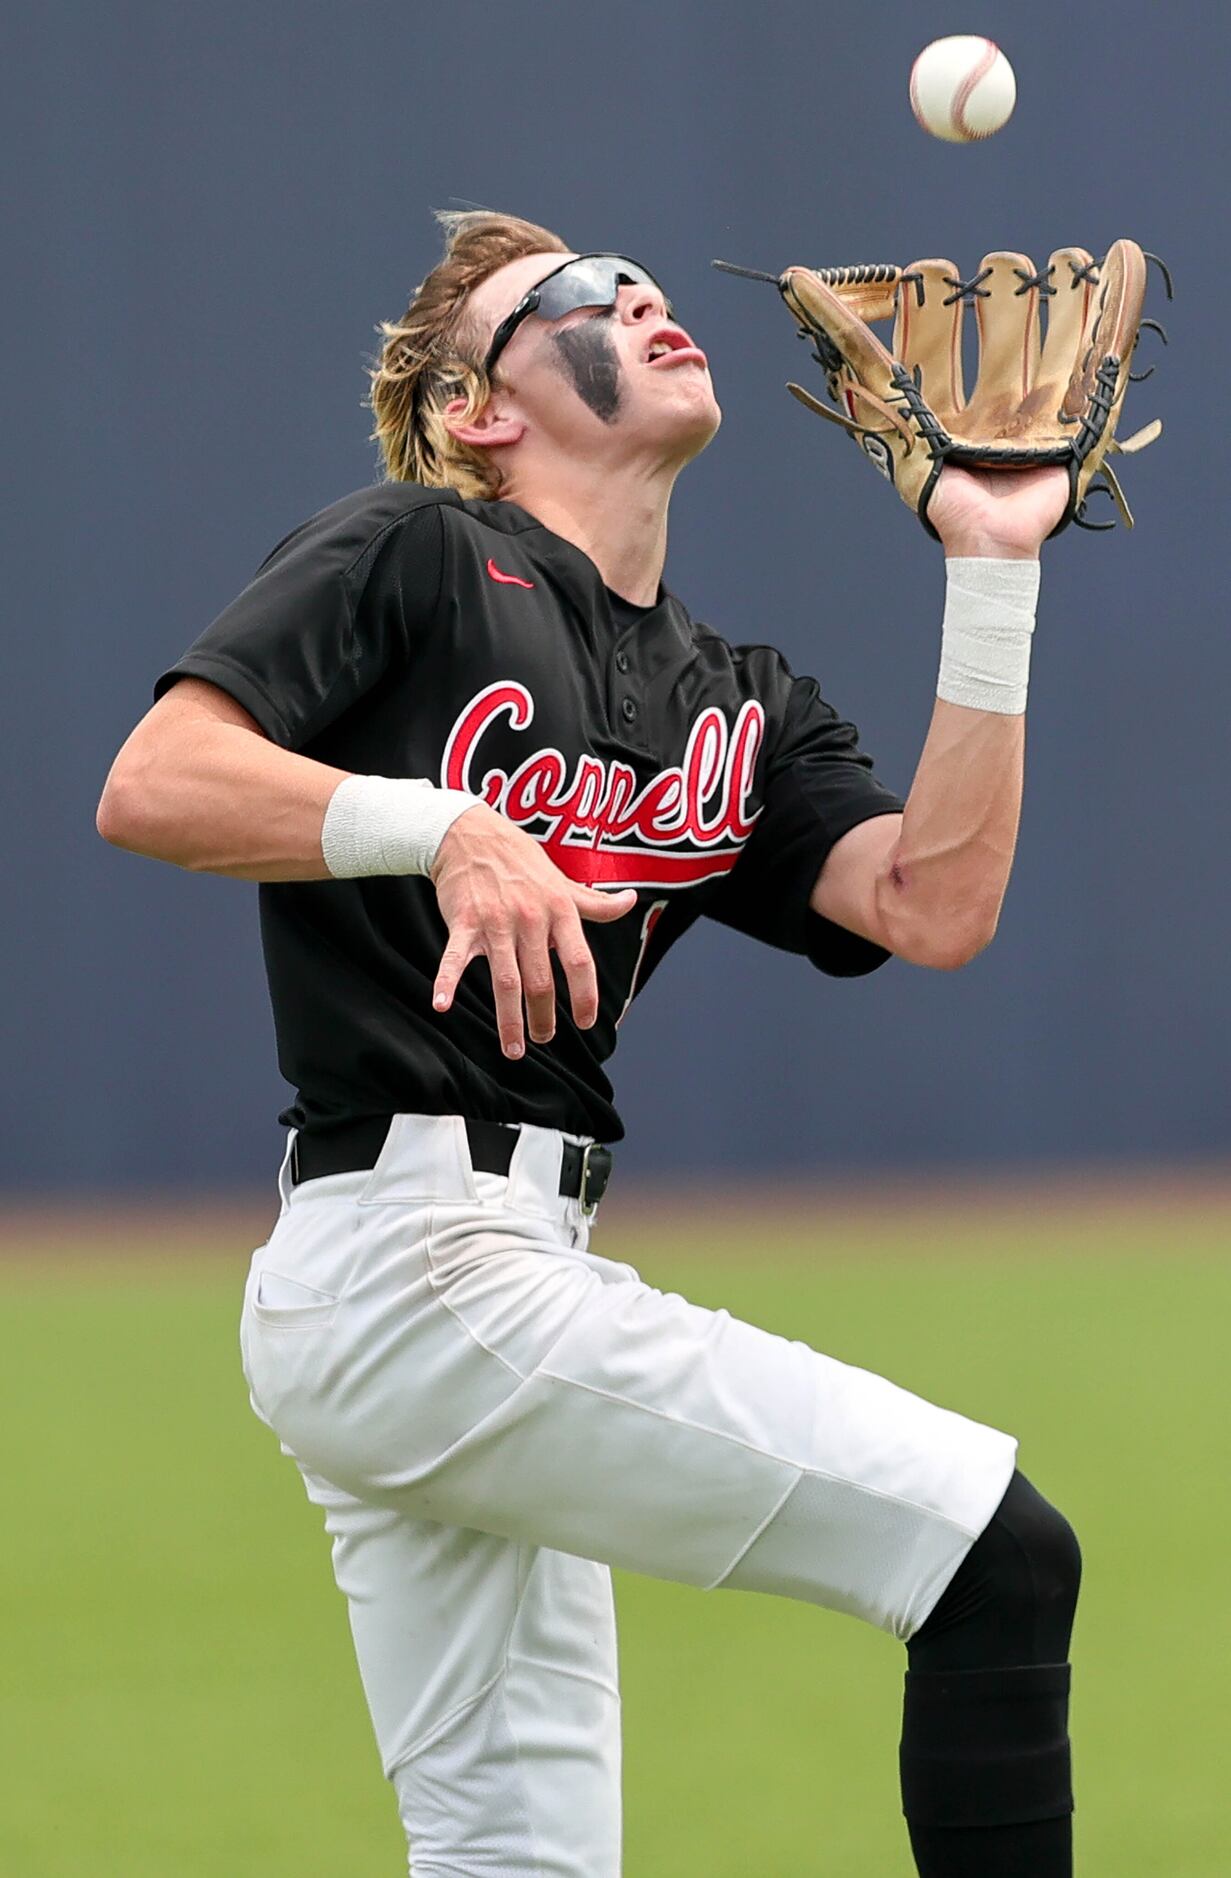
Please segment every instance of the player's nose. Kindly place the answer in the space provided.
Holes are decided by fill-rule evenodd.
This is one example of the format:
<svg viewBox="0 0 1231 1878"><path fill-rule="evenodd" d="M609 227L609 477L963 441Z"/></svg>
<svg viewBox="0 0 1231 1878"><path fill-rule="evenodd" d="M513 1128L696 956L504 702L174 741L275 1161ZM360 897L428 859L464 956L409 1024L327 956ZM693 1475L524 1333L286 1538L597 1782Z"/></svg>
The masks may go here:
<svg viewBox="0 0 1231 1878"><path fill-rule="evenodd" d="M661 321L669 318L669 312L664 294L649 283L639 283L620 287L619 309L621 318L625 323L636 324L653 317Z"/></svg>

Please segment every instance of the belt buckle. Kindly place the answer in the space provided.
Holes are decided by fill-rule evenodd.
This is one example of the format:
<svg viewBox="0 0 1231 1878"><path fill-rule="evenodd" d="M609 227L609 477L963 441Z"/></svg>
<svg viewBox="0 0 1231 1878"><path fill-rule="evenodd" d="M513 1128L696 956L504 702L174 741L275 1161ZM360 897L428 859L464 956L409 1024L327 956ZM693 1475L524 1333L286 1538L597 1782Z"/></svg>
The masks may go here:
<svg viewBox="0 0 1231 1878"><path fill-rule="evenodd" d="M579 1189L579 1199L583 1217L588 1221L594 1217L609 1181L612 1167L611 1151L599 1142L589 1141L583 1149ZM593 1199L589 1198L591 1175L593 1175L596 1188Z"/></svg>

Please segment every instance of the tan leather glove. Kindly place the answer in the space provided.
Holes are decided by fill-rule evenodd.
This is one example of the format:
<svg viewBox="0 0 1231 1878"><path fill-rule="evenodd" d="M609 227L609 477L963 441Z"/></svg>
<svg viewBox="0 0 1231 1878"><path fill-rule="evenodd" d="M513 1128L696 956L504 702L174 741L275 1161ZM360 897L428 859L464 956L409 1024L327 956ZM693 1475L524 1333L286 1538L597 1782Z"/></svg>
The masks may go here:
<svg viewBox="0 0 1231 1878"><path fill-rule="evenodd" d="M825 372L833 409L793 382L788 389L811 410L848 430L929 530L927 505L944 464L994 469L1061 463L1070 473L1070 502L1054 533L1073 520L1086 527L1109 527L1085 520L1086 498L1098 476L1130 528L1134 520L1106 455L1137 452L1162 433L1158 419L1121 443L1114 436L1128 384L1132 357L1141 327L1162 328L1141 316L1150 256L1131 240L1117 240L1100 263L1080 247L1059 248L1041 272L1020 252L991 252L971 279L963 282L952 262L929 258L904 269L891 265L786 270L775 283ZM979 372L969 400L963 384L962 328L969 305L974 305L979 339ZM869 322L893 317L892 352L874 335ZM716 262L727 271L773 280L769 275ZM1169 299L1172 291L1169 273L1159 261Z"/></svg>

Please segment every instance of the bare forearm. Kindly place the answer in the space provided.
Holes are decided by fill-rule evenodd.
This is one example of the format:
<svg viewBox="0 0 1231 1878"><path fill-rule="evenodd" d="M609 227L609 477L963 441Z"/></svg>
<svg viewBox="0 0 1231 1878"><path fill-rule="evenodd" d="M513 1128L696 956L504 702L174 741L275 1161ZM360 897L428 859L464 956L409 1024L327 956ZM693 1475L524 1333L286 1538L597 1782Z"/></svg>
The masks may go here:
<svg viewBox="0 0 1231 1878"><path fill-rule="evenodd" d="M980 535L956 529L945 545L950 579L940 677L930 728L905 808L898 843L876 884L879 914L901 956L926 956L930 938L952 962L962 963L989 943L995 932L1012 865L1020 817L1024 765L1026 684L1038 570L1030 543L998 546Z"/></svg>
<svg viewBox="0 0 1231 1878"><path fill-rule="evenodd" d="M994 933L1012 867L1022 799L1026 718L978 711L937 699L931 724L901 822L900 835L875 883L880 923L898 955L934 963L937 948L960 964L986 945Z"/></svg>
<svg viewBox="0 0 1231 1878"><path fill-rule="evenodd" d="M273 881L322 880L330 877L321 852L321 830L328 801L346 773L284 750L238 720L247 716L235 707L235 720L177 710L157 719L158 706L119 753L99 804L98 831L117 846L188 869L244 879Z"/></svg>
<svg viewBox="0 0 1231 1878"><path fill-rule="evenodd" d="M904 813L859 824L833 845L815 885L810 903L820 915L875 941L910 962L948 970L963 964L988 944L995 932L1012 865L1022 800L1026 701L1038 579L1038 544L1062 509L1066 486L1063 474L1049 469L1023 474L947 470L940 479L948 573L941 667L931 724ZM996 522L999 534L958 526L963 510Z"/></svg>

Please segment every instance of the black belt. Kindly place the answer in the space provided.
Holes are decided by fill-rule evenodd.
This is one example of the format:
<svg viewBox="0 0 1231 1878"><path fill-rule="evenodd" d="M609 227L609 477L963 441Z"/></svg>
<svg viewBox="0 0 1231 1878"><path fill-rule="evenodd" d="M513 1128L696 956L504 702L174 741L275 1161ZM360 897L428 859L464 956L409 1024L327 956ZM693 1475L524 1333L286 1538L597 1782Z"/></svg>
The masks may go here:
<svg viewBox="0 0 1231 1878"><path fill-rule="evenodd" d="M293 1185L328 1175L374 1168L386 1140L392 1116L365 1118L314 1133L298 1132L292 1151L290 1172ZM594 1142L581 1146L565 1140L563 1144L559 1189L560 1196L579 1199L587 1213L596 1208L608 1185L613 1163L611 1150ZM474 1170L507 1176L520 1133L519 1127L468 1119L464 1123Z"/></svg>

